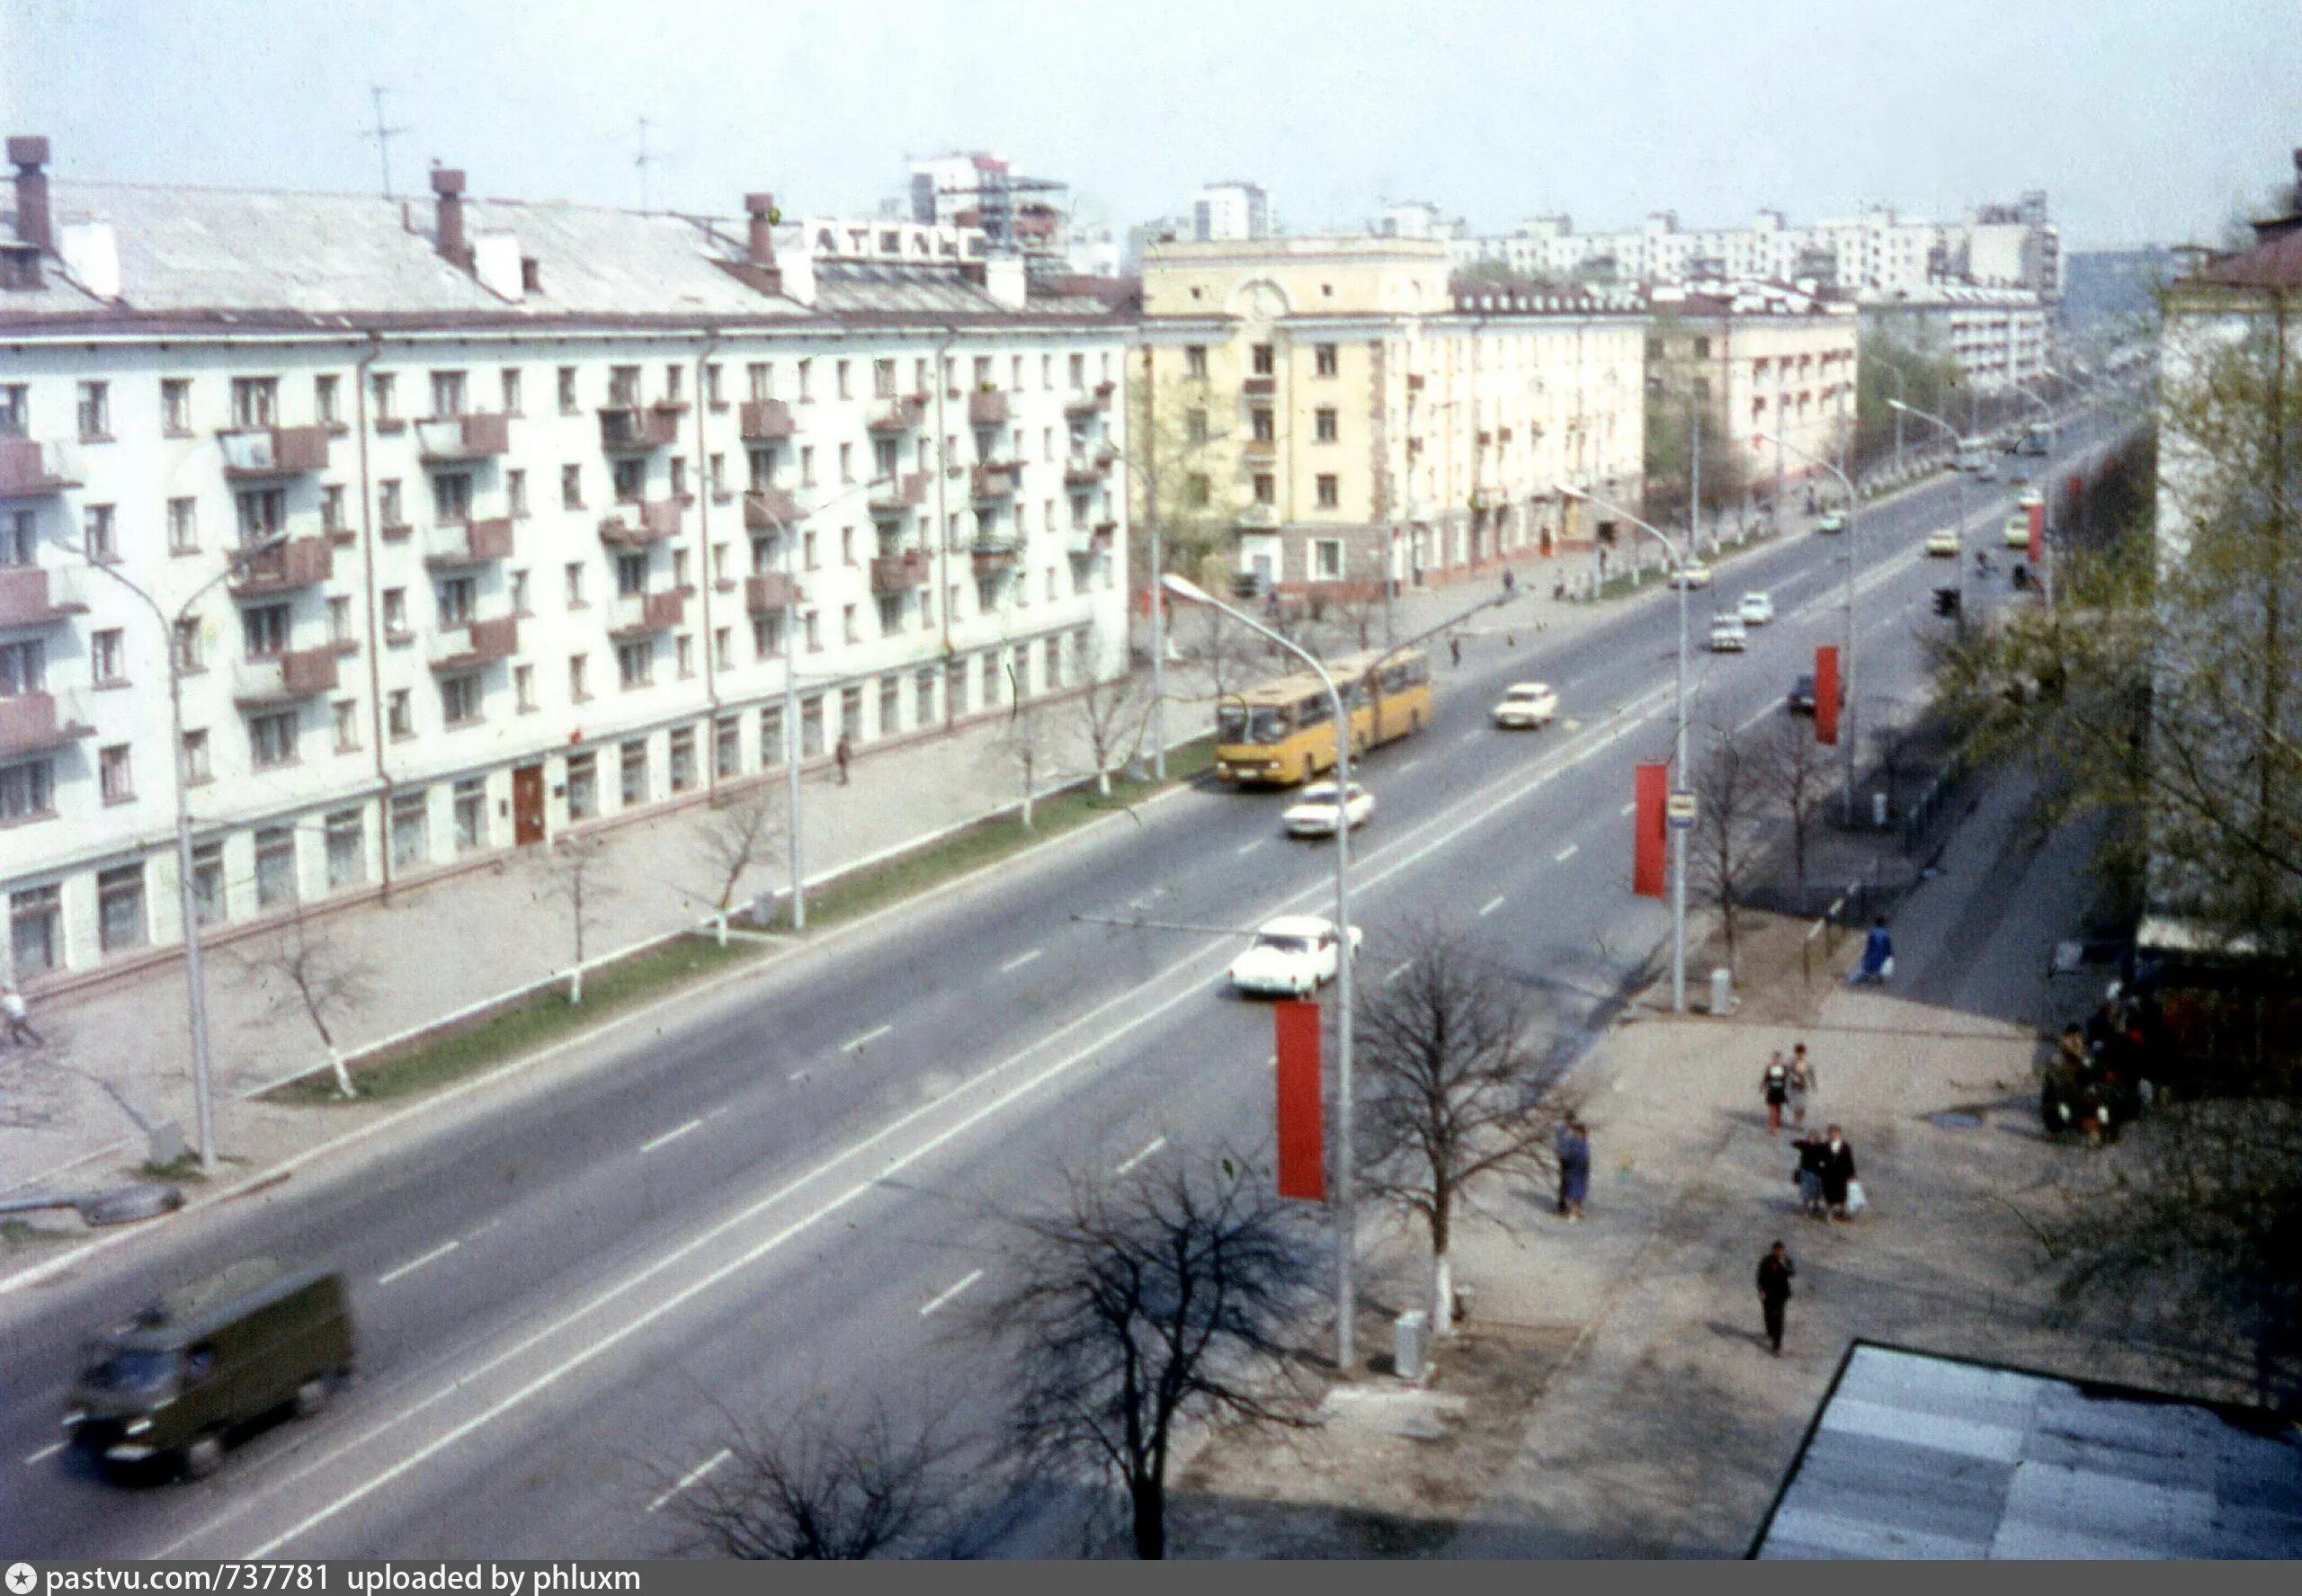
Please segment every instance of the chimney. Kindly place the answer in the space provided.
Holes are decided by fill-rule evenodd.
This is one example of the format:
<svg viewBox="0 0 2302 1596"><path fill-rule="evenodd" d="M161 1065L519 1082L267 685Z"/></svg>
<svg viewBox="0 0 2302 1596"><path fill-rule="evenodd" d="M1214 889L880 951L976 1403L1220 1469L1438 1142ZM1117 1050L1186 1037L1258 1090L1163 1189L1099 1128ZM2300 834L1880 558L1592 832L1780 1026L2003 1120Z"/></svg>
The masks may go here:
<svg viewBox="0 0 2302 1596"><path fill-rule="evenodd" d="M6 158L16 166L15 191L18 236L21 241L45 253L53 251L54 244L47 176L41 169L49 158L49 140L43 136L13 136L6 140Z"/></svg>
<svg viewBox="0 0 2302 1596"><path fill-rule="evenodd" d="M776 212L772 193L754 192L746 195L745 202L749 219L746 261L762 290L771 293L781 292L781 274L777 263L772 231Z"/></svg>
<svg viewBox="0 0 2302 1596"><path fill-rule="evenodd" d="M463 170L435 167L431 171L431 185L437 198L436 245L439 254L452 264L468 271L474 256L466 238L463 197L465 176Z"/></svg>

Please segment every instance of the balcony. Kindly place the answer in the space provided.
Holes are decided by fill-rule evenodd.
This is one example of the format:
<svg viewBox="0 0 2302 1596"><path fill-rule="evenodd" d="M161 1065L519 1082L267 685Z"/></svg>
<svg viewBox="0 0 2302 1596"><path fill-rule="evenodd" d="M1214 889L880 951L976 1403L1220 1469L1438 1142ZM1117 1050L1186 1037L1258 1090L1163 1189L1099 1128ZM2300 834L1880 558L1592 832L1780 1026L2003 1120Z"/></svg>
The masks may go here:
<svg viewBox="0 0 2302 1596"><path fill-rule="evenodd" d="M332 646L237 660L234 664L234 700L244 708L293 704L334 691L338 685L339 651Z"/></svg>
<svg viewBox="0 0 2302 1596"><path fill-rule="evenodd" d="M509 558L513 552L513 534L512 519L504 517L433 526L426 531L424 563L430 568L465 566Z"/></svg>
<svg viewBox="0 0 2302 1596"><path fill-rule="evenodd" d="M0 438L0 499L51 495L81 486L76 462L67 446L24 438Z"/></svg>
<svg viewBox="0 0 2302 1596"><path fill-rule="evenodd" d="M746 442L771 442L789 441L797 431L793 414L788 404L780 400L764 399L743 402L739 411L739 431L741 438Z"/></svg>
<svg viewBox="0 0 2302 1596"><path fill-rule="evenodd" d="M686 589L673 589L619 596L614 602L610 636L622 638L648 634L675 628L683 622Z"/></svg>
<svg viewBox="0 0 2302 1596"><path fill-rule="evenodd" d="M85 710L78 694L59 695L43 691L0 698L0 759L42 753L93 734L93 727L85 723Z"/></svg>
<svg viewBox="0 0 2302 1596"><path fill-rule="evenodd" d="M1471 495L1472 508L1481 510L1499 510L1508 503L1506 491L1498 486L1474 486Z"/></svg>
<svg viewBox="0 0 2302 1596"><path fill-rule="evenodd" d="M871 559L870 569L871 591L877 595L900 594L925 584L929 581L930 561L926 550L914 549L895 555L876 557Z"/></svg>
<svg viewBox="0 0 2302 1596"><path fill-rule="evenodd" d="M236 557L226 585L235 597L256 597L287 593L329 580L333 574L333 547L326 537L297 537Z"/></svg>
<svg viewBox="0 0 2302 1596"><path fill-rule="evenodd" d="M58 623L72 615L85 612L86 604L74 601L57 578L63 575L36 566L0 566L0 629L43 627Z"/></svg>
<svg viewBox="0 0 2302 1596"><path fill-rule="evenodd" d="M623 505L602 520L598 527L602 540L610 545L638 548L675 536L680 529L682 506L677 499L660 499Z"/></svg>
<svg viewBox="0 0 2302 1596"><path fill-rule="evenodd" d="M994 502L1012 498L1015 490L1015 484L1009 468L1003 463L993 462L975 465L971 476L971 498L977 503Z"/></svg>
<svg viewBox="0 0 2302 1596"><path fill-rule="evenodd" d="M219 433L225 477L235 479L260 479L299 475L326 469L329 461L329 429L317 426L273 427Z"/></svg>
<svg viewBox="0 0 2302 1596"><path fill-rule="evenodd" d="M1243 392L1249 397L1268 397L1275 394L1276 379L1274 375L1251 375L1243 380Z"/></svg>
<svg viewBox="0 0 2302 1596"><path fill-rule="evenodd" d="M1009 573L1014 569L1019 557L1018 548L1011 539L977 539L971 551L974 573L978 579Z"/></svg>
<svg viewBox="0 0 2302 1596"><path fill-rule="evenodd" d="M745 496L745 524L748 530L781 531L796 524L802 516L791 490L778 486L771 486L748 492Z"/></svg>
<svg viewBox="0 0 2302 1596"><path fill-rule="evenodd" d="M746 613L754 616L772 614L792 608L799 596L798 587L791 578L781 572L753 574L746 578L745 585Z"/></svg>
<svg viewBox="0 0 2302 1596"><path fill-rule="evenodd" d="M442 629L433 643L429 664L434 671L456 671L472 669L508 658L518 652L518 620L512 615L473 620L463 625Z"/></svg>
<svg viewBox="0 0 2302 1596"><path fill-rule="evenodd" d="M415 424L420 459L427 465L477 461L505 455L509 452L509 417L501 414L472 414L418 421Z"/></svg>
<svg viewBox="0 0 2302 1596"><path fill-rule="evenodd" d="M1243 457L1251 461L1266 463L1276 459L1278 446L1275 439L1257 439L1250 438L1241 444Z"/></svg>
<svg viewBox="0 0 2302 1596"><path fill-rule="evenodd" d="M897 478L885 479L874 485L870 493L869 506L871 514L882 516L898 515L924 504L927 478L924 472L914 472Z"/></svg>
<svg viewBox="0 0 2302 1596"><path fill-rule="evenodd" d="M1073 393L1066 398L1064 407L1066 415L1077 416L1106 412L1116 388L1116 382L1104 381L1091 390Z"/></svg>
<svg viewBox="0 0 2302 1596"><path fill-rule="evenodd" d="M983 390L969 394L968 406L969 424L975 426L1004 425L1011 420L1010 397L1004 392L994 390Z"/></svg>
<svg viewBox="0 0 2302 1596"><path fill-rule="evenodd" d="M1242 530L1255 531L1274 531L1280 525L1276 504L1261 501L1252 501L1238 513L1237 524Z"/></svg>
<svg viewBox="0 0 2302 1596"><path fill-rule="evenodd" d="M1093 486L1101 483L1109 472L1112 458L1108 453L1073 454L1067 459L1065 468L1065 480L1066 486Z"/></svg>
<svg viewBox="0 0 2302 1596"><path fill-rule="evenodd" d="M899 399L873 414L867 422L867 431L879 434L907 432L917 429L923 422L924 406L915 396Z"/></svg>
<svg viewBox="0 0 2302 1596"><path fill-rule="evenodd" d="M676 439L678 414L637 405L604 406L599 412L602 450L612 453L647 452L671 445Z"/></svg>
<svg viewBox="0 0 2302 1596"><path fill-rule="evenodd" d="M1106 521L1090 525L1075 524L1069 529L1067 535L1067 551L1073 557L1084 557L1110 550L1115 539L1117 522Z"/></svg>

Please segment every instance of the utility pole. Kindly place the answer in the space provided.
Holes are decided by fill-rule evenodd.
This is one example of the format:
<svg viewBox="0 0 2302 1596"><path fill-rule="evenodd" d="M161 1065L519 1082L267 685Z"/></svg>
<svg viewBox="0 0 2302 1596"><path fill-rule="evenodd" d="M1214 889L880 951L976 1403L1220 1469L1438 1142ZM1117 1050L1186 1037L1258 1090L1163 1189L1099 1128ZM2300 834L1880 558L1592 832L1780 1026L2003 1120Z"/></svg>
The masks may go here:
<svg viewBox="0 0 2302 1596"><path fill-rule="evenodd" d="M388 200L393 197L389 156L389 141L394 138L411 129L405 126L390 126L386 123L383 102L387 90L384 86L370 85L374 120L372 127L363 131L361 137L373 141L377 146L379 158L382 196Z"/></svg>
<svg viewBox="0 0 2302 1596"><path fill-rule="evenodd" d="M641 194L640 210L643 215L649 214L651 210L650 170L653 161L649 149L648 135L652 121L647 116L638 118L638 152L635 159L635 165L638 171Z"/></svg>

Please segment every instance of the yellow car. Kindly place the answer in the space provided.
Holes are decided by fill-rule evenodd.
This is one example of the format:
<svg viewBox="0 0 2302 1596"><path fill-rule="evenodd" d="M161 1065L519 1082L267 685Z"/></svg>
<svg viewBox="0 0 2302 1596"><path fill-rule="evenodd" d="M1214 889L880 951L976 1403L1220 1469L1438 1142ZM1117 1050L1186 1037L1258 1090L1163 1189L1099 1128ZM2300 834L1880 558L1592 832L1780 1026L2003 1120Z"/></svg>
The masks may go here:
<svg viewBox="0 0 2302 1596"><path fill-rule="evenodd" d="M2008 518L2004 524L2003 534L2003 546L2007 548L2027 550L2030 542L2029 520L2027 514L2017 514Z"/></svg>
<svg viewBox="0 0 2302 1596"><path fill-rule="evenodd" d="M1958 533L1955 531L1945 529L1929 534L1924 544L1925 554L1931 557L1958 558L1960 551Z"/></svg>

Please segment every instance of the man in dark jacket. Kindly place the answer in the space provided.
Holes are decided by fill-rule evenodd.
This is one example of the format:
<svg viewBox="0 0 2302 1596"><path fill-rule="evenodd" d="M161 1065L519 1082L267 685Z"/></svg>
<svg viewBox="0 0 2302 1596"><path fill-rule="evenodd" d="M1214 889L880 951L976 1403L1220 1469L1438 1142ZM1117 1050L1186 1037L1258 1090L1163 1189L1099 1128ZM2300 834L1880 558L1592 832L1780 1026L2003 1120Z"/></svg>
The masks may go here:
<svg viewBox="0 0 2302 1596"><path fill-rule="evenodd" d="M1839 1126L1834 1124L1828 1128L1825 1145L1817 1162L1825 1202L1833 1218L1843 1219L1851 1217L1848 1211L1849 1187L1858 1178L1854 1158Z"/></svg>
<svg viewBox="0 0 2302 1596"><path fill-rule="evenodd" d="M1774 1356L1780 1356L1785 1328L1785 1307L1792 1293L1791 1281L1797 1271L1783 1242L1778 1239L1759 1263L1756 1271L1756 1286L1761 1300L1765 1332Z"/></svg>

